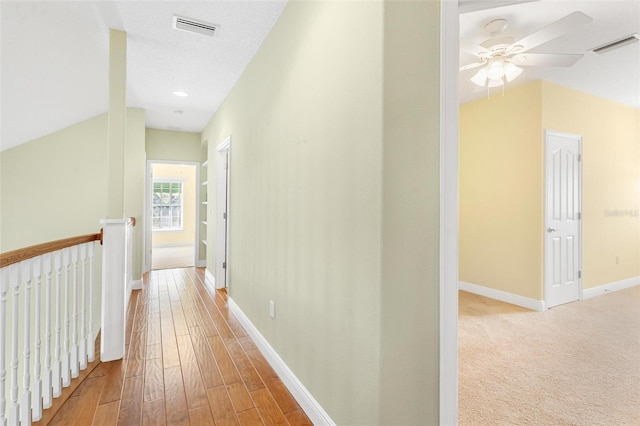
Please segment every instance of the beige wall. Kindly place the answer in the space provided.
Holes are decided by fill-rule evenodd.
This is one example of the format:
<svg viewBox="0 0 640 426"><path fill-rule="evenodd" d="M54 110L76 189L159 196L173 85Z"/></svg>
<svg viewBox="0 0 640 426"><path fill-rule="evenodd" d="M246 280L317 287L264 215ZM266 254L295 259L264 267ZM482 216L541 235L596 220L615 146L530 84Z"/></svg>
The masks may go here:
<svg viewBox="0 0 640 426"><path fill-rule="evenodd" d="M201 158L201 147L200 134L198 133L175 131L147 128L146 131L146 155L148 160L178 161L197 162L201 162L205 160Z"/></svg>
<svg viewBox="0 0 640 426"><path fill-rule="evenodd" d="M640 228L638 215L609 216L604 212L611 210L637 212L640 207L640 132L638 124L639 110L547 82L539 81L505 91L504 96L496 96L462 105L460 111L460 280L539 300L543 299L544 277L543 243L544 129L583 135L583 287L587 289L640 275Z"/></svg>
<svg viewBox="0 0 640 426"><path fill-rule="evenodd" d="M195 225L196 218L195 209L197 184L196 179L196 166L172 164L153 164L153 175L154 179L175 179L183 181L183 229L180 231L156 231L152 232L152 246L192 245L195 240Z"/></svg>
<svg viewBox="0 0 640 426"><path fill-rule="evenodd" d="M543 134L541 126L542 97L540 82L535 82L506 91L504 96L499 95L462 105L460 109L460 169L459 250L460 280L538 300L542 299L543 266L542 215L543 185Z"/></svg>
<svg viewBox="0 0 640 426"><path fill-rule="evenodd" d="M640 110L622 105L594 96L547 82L542 82L543 100L542 128L583 135L583 287L587 289L601 285L640 276L640 129L637 124ZM606 212L619 210L622 215L612 215Z"/></svg>
<svg viewBox="0 0 640 426"><path fill-rule="evenodd" d="M209 149L209 222L207 238L211 249L215 240L215 147L231 134L229 293L321 405L338 424L381 424L382 419L410 424L433 424L438 422L438 180L438 60L438 2L400 2L389 10L384 2L291 2L231 93L201 135ZM207 263L208 271L215 272L213 252L208 250ZM276 301L276 319L269 318L269 300ZM404 207L392 208L394 202L405 202ZM384 222L382 205L389 203ZM382 77L387 71L392 77L386 82ZM390 169L383 177L383 163ZM383 244L389 244L383 260Z"/></svg>

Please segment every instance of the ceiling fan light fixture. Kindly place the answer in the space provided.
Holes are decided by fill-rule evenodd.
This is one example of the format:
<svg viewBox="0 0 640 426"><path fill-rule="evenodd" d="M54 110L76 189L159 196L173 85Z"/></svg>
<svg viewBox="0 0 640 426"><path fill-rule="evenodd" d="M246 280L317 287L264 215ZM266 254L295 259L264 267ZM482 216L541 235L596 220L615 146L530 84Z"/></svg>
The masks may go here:
<svg viewBox="0 0 640 426"><path fill-rule="evenodd" d="M504 75L507 81L507 82L511 82L521 74L523 70L512 63L506 63L504 66Z"/></svg>
<svg viewBox="0 0 640 426"><path fill-rule="evenodd" d="M504 81L501 77L500 79L489 79L487 85L487 87L491 88L494 87L498 87L504 85Z"/></svg>
<svg viewBox="0 0 640 426"><path fill-rule="evenodd" d="M484 87L486 84L488 78L487 67L482 67L481 69L472 76L470 80L475 84L479 86Z"/></svg>
<svg viewBox="0 0 640 426"><path fill-rule="evenodd" d="M488 77L491 80L495 80L502 79L505 74L504 66L502 60L498 60L491 63L487 71Z"/></svg>

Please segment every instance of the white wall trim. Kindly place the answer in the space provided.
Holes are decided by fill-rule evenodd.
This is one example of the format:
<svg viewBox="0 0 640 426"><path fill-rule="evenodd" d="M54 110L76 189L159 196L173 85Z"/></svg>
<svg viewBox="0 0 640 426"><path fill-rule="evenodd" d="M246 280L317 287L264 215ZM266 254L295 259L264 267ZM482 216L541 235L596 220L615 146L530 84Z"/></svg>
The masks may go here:
<svg viewBox="0 0 640 426"><path fill-rule="evenodd" d="M206 260L198 260L197 263L196 267L203 268L201 267L206 267Z"/></svg>
<svg viewBox="0 0 640 426"><path fill-rule="evenodd" d="M152 211L152 193L151 186L153 181L152 170L154 164L181 165L193 166L195 169L195 220L194 241L200 241L200 208L201 204L200 199L199 183L201 179L200 174L200 162L184 161L156 160L150 160L148 159L146 163L144 213L146 218L150 218ZM152 220L145 220L143 232L143 248L142 273L149 272L152 266L151 250L152 250ZM200 251L199 244L195 244L194 257L194 263L200 258Z"/></svg>
<svg viewBox="0 0 640 426"><path fill-rule="evenodd" d="M583 290L582 295L582 300L587 299L605 294L611 292L617 291L629 288L640 285L640 276L630 278L609 283L595 287Z"/></svg>
<svg viewBox="0 0 640 426"><path fill-rule="evenodd" d="M131 289L134 290L140 290L143 288L142 284L142 280L132 280L131 283Z"/></svg>
<svg viewBox="0 0 640 426"><path fill-rule="evenodd" d="M440 309L439 385L439 424L445 426L456 425L458 418L458 293L457 289L458 277L458 226L459 208L458 147L459 107L458 103L459 27L458 1L443 1L439 2L441 7L440 26L440 194L439 198L440 210L440 292L439 305Z"/></svg>
<svg viewBox="0 0 640 426"><path fill-rule="evenodd" d="M538 300L486 287L471 283L460 281L459 284L459 289L465 291L511 304L536 311L542 312L546 310L545 302L542 300Z"/></svg>
<svg viewBox="0 0 640 426"><path fill-rule="evenodd" d="M230 204L230 189L232 137L229 135L216 147L216 191L215 196L216 200L215 215L215 250L214 254L215 266L215 275L218 279L216 288L224 288L229 286L229 273L230 269L229 248L230 238L229 233L231 228L229 227L231 213ZM223 269L223 264L227 265Z"/></svg>
<svg viewBox="0 0 640 426"><path fill-rule="evenodd" d="M215 285L215 278L211 272L210 273L209 269L205 269L205 284L209 286L214 289L216 288Z"/></svg>
<svg viewBox="0 0 640 426"><path fill-rule="evenodd" d="M281 379L289 391L307 415L313 424L318 425L337 425L324 410L321 406L285 363L269 343L262 335L231 297L228 300L229 311L236 317L262 354Z"/></svg>

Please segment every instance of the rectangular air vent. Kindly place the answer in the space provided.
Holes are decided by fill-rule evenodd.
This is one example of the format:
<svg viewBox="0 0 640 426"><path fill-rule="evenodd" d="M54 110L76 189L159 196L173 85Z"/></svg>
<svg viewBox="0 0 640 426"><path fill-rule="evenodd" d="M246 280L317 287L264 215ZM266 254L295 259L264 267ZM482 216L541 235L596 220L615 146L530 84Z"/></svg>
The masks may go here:
<svg viewBox="0 0 640 426"><path fill-rule="evenodd" d="M594 53L603 54L608 52L636 42L640 39L640 33L634 33L634 34L627 36L617 40L598 47L591 49Z"/></svg>
<svg viewBox="0 0 640 426"><path fill-rule="evenodd" d="M182 17L175 15L173 17L173 29L180 30L200 34L213 37L217 31L219 26L201 21L196 20Z"/></svg>

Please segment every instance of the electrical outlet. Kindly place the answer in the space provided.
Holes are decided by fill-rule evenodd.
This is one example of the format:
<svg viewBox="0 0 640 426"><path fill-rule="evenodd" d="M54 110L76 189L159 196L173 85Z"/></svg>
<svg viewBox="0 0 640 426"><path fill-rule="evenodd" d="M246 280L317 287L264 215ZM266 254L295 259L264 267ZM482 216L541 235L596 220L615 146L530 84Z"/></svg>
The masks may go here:
<svg viewBox="0 0 640 426"><path fill-rule="evenodd" d="M270 300L269 305L269 310L270 316L271 318L275 318L275 302L272 300Z"/></svg>

